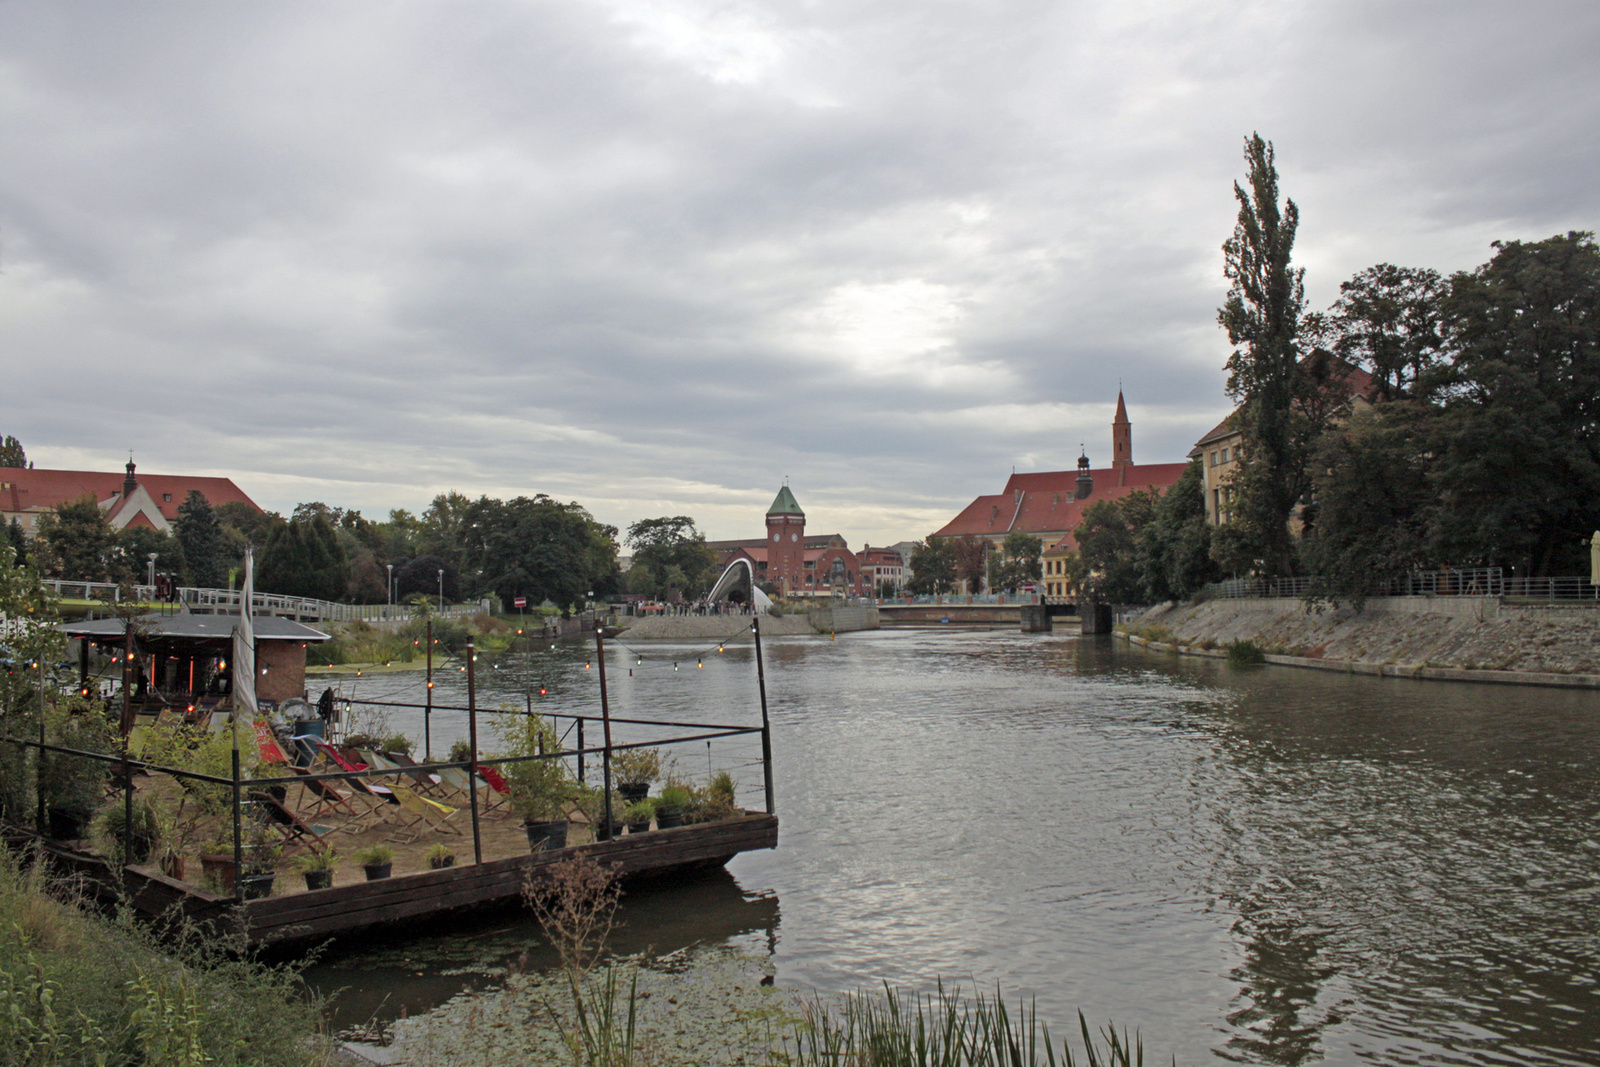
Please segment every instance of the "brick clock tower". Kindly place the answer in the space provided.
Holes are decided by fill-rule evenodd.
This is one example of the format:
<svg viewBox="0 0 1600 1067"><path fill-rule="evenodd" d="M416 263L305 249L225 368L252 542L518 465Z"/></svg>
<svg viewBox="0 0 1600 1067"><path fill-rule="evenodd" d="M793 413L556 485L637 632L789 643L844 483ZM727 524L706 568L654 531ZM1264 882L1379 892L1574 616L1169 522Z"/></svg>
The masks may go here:
<svg viewBox="0 0 1600 1067"><path fill-rule="evenodd" d="M805 516L789 488L786 484L780 490L766 515L768 566L767 579L777 584L781 593L787 593L800 587L804 579L803 571L805 527Z"/></svg>

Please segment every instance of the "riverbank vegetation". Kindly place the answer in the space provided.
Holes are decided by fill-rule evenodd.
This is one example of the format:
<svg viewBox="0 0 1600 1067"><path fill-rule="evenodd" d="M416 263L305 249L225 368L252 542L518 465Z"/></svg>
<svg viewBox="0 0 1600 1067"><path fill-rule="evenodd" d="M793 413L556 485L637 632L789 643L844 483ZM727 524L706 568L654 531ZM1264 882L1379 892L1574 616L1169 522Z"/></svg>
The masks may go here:
<svg viewBox="0 0 1600 1067"><path fill-rule="evenodd" d="M196 930L171 930L159 944L124 914L109 918L72 903L71 886L51 884L41 863L24 868L16 854L0 848L0 1062L17 1067L99 1067L142 1064L181 1067L200 1064L311 1067L330 1063L331 1043L321 1035L321 1009L292 968L266 966L236 955Z"/></svg>

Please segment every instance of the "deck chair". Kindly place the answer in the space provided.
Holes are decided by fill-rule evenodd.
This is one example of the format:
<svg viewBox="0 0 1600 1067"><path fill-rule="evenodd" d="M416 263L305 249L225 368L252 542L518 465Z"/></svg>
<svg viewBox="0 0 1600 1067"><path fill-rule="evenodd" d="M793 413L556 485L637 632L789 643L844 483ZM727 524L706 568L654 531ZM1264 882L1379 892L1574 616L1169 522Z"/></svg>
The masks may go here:
<svg viewBox="0 0 1600 1067"><path fill-rule="evenodd" d="M342 818L346 822L334 828L336 832L358 833L382 818L382 811L387 805L384 798L369 794L363 794L353 789L347 794L338 789L334 782L315 779L305 780L312 772L304 768L291 766L290 771L302 779L299 783L314 802L308 812L303 801L300 807L301 818L314 819L321 817Z"/></svg>
<svg viewBox="0 0 1600 1067"><path fill-rule="evenodd" d="M396 839L402 843L412 843L428 832L460 835L462 831L446 822L460 810L419 795L402 782L396 780L391 785L401 807L415 817L398 826ZM409 830L414 831L405 836L398 835Z"/></svg>
<svg viewBox="0 0 1600 1067"><path fill-rule="evenodd" d="M402 775L410 779L418 791L427 794L435 794L438 790L438 786L429 773L407 768L416 766L415 761L399 753L380 753L373 750L361 750L361 755L373 769L388 772L401 772L401 774L385 776L391 783L398 782Z"/></svg>
<svg viewBox="0 0 1600 1067"><path fill-rule="evenodd" d="M256 721L254 726L260 760L264 764L288 765L289 761L276 739L269 726L264 721Z"/></svg>
<svg viewBox="0 0 1600 1067"><path fill-rule="evenodd" d="M271 794L259 791L250 791L249 798L255 806L258 817L278 830L287 849L304 846L316 852L322 852L328 847L322 839L334 831L331 827L307 823Z"/></svg>
<svg viewBox="0 0 1600 1067"><path fill-rule="evenodd" d="M398 801L389 786L359 778L347 780L351 789L357 794L377 801L383 805L398 805ZM360 773L369 769L367 764L349 760L339 748L324 741L319 741L314 743L331 764L348 773Z"/></svg>
<svg viewBox="0 0 1600 1067"><path fill-rule="evenodd" d="M507 804L508 796L494 793L480 777L476 787L485 794L479 801L479 813L482 818L503 818L510 814ZM450 766L439 771L445 785L465 798L469 804L474 787L465 769Z"/></svg>

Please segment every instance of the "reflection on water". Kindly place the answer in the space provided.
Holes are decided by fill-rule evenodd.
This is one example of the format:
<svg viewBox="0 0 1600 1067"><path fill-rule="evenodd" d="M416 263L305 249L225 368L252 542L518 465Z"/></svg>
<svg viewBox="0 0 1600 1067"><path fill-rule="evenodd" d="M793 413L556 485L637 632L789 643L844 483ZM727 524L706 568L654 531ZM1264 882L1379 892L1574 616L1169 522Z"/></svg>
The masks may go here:
<svg viewBox="0 0 1600 1067"><path fill-rule="evenodd" d="M1099 641L1002 633L878 633L768 643L781 847L736 858L723 882L632 896L630 922L666 946L722 936L775 956L781 982L836 991L884 980L925 988L941 974L1032 996L1057 1031L1075 1026L1075 1010L1140 1028L1151 1051L1187 1062L1600 1063L1600 871L1600 695L1346 676L1272 668L1243 672ZM615 714L742 723L759 722L748 647L706 657L704 669L670 670L695 647L655 646L643 665L620 649L610 659ZM487 671L489 699L518 704L544 684L548 710L593 710L595 687L580 650L540 650ZM373 1006L386 990L421 1006L448 987L368 953L325 965ZM680 753L684 770L735 769L745 804L760 804L752 741ZM362 679L366 694L420 692L416 678ZM762 907L770 922L738 920L727 934L697 923ZM536 939L525 923L488 954L500 960ZM435 719L436 749L459 728ZM459 700L445 677L438 700ZM421 722L395 722L418 736Z"/></svg>

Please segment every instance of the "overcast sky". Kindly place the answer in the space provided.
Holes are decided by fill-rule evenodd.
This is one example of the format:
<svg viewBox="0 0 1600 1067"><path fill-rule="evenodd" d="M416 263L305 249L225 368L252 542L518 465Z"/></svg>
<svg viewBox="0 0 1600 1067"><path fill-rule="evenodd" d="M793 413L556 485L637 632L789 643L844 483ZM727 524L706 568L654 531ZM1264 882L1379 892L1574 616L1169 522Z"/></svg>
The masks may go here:
<svg viewBox="0 0 1600 1067"><path fill-rule="evenodd" d="M1282 187L1303 211L1298 252L1313 307L1328 304L1343 279L1376 262L1465 270L1489 258L1492 242L1600 226L1600 3L842 1L838 2L110 3L0 1L0 432L17 435L38 467L116 469L134 452L148 472L228 475L267 509L318 499L383 518L395 506L421 511L436 493L552 494L621 527L641 517L689 513L713 539L752 536L785 477L817 530L880 543L923 537L1012 471L1071 467L1081 443L1104 466L1118 382L1126 390L1137 462L1177 461L1224 414L1221 246L1232 230L1244 137L1255 129L1276 144Z"/></svg>

